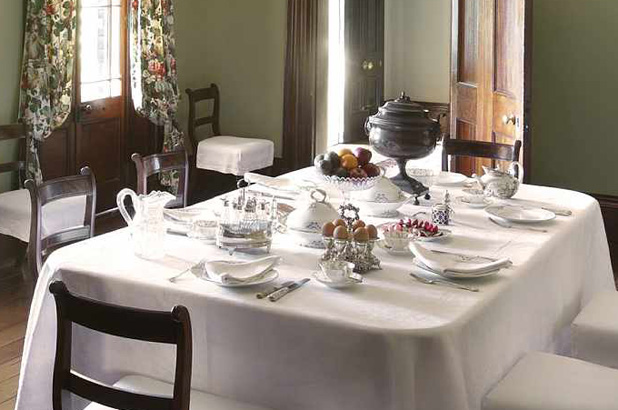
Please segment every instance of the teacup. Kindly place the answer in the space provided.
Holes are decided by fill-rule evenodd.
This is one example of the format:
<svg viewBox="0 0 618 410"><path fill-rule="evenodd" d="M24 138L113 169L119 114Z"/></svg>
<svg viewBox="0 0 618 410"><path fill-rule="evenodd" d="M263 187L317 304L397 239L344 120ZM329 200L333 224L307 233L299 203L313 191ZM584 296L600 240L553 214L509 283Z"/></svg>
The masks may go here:
<svg viewBox="0 0 618 410"><path fill-rule="evenodd" d="M348 280L352 276L355 265L350 262L335 260L330 260L328 261L323 261L319 263L320 268L325 276L329 278L332 282L339 282Z"/></svg>
<svg viewBox="0 0 618 410"><path fill-rule="evenodd" d="M467 202L474 204L479 204L484 203L486 199L484 191L480 189L476 189L468 188L467 189L463 189L464 197L465 198Z"/></svg>

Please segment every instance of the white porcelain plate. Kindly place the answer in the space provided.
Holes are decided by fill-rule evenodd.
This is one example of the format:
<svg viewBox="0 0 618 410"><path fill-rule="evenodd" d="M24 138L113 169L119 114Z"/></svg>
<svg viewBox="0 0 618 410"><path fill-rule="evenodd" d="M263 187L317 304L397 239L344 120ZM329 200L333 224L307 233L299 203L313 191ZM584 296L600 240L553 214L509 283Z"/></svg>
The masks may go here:
<svg viewBox="0 0 618 410"><path fill-rule="evenodd" d="M362 276L358 275L359 279L348 278L344 280L340 281L334 281L326 276L322 271L313 271L312 276L319 282L329 287L336 289L341 289L350 287L362 283Z"/></svg>
<svg viewBox="0 0 618 410"><path fill-rule="evenodd" d="M484 209L488 214L511 222L522 223L538 223L553 220L556 216L554 212L539 208L504 205L493 205Z"/></svg>
<svg viewBox="0 0 618 410"><path fill-rule="evenodd" d="M441 185L451 186L460 185L467 181L468 177L462 174L442 171L438 177L436 184Z"/></svg>
<svg viewBox="0 0 618 410"><path fill-rule="evenodd" d="M219 282L219 281L209 277L207 273L202 274L201 276L195 275L202 279L214 283L219 286L229 288L234 288L249 287L268 283L278 278L279 274L276 269L271 269L263 276L258 279L253 281L249 281L241 283L233 283L227 284Z"/></svg>

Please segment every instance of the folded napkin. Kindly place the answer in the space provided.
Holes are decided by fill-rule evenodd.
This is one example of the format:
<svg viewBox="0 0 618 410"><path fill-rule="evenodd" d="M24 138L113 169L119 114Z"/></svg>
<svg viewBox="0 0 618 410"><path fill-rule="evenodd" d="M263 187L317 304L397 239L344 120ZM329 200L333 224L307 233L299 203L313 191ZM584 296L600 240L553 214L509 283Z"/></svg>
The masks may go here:
<svg viewBox="0 0 618 410"><path fill-rule="evenodd" d="M447 272L451 272L468 275L480 275L506 267L510 265L511 261L507 258L500 259L492 262L484 262L480 263L466 262L454 260L445 254L434 253L415 242L411 242L409 246L411 250L420 263L434 272L439 274L443 274Z"/></svg>
<svg viewBox="0 0 618 410"><path fill-rule="evenodd" d="M220 282L224 284L239 284L253 282L263 277L278 264L282 261L280 256L269 256L264 258L248 262L243 261L223 260L208 261L204 263L206 273L209 278Z"/></svg>

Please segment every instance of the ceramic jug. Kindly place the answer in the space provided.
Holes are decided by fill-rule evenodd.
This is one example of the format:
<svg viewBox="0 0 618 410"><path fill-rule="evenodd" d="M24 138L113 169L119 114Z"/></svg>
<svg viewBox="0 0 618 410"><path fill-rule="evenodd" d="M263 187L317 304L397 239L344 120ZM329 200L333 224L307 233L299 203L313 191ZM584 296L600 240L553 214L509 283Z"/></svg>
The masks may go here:
<svg viewBox="0 0 618 410"><path fill-rule="evenodd" d="M165 206L169 201L175 199L174 195L167 192L158 191L154 191L147 195L138 195L131 189L125 188L118 193L117 198L117 205L122 216L130 227L133 250L136 255L145 259L158 259L165 256L165 241L166 229L163 212ZM135 210L135 214L132 219L125 207L124 201L127 196L131 197L132 202Z"/></svg>

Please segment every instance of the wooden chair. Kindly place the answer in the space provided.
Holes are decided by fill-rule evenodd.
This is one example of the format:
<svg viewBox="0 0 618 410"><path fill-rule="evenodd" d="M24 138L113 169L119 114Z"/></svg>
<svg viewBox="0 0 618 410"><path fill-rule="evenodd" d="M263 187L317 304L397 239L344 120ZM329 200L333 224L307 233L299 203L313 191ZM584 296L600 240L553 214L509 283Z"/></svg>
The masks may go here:
<svg viewBox="0 0 618 410"><path fill-rule="evenodd" d="M146 310L109 304L93 300L70 293L62 281L54 281L49 288L55 299L57 310L57 330L56 353L53 377L53 410L62 410L62 392L70 392L92 402L85 410L129 409L134 410L266 410L265 408L190 389L192 370L192 332L190 316L186 307L177 304L170 312ZM176 361L174 383L170 384L139 375L130 375L123 377L111 387L81 375L71 370L72 331L74 323L105 334L147 342L171 344L176 345Z"/></svg>
<svg viewBox="0 0 618 410"><path fill-rule="evenodd" d="M167 208L180 207L187 207L189 172L189 164L186 150L164 153L155 154L144 157L137 153L132 154L131 158L135 164L137 175L137 193L146 195L148 192L147 183L148 177L158 174L164 171L178 170L179 174L179 182L178 189L175 200L171 201L167 204Z"/></svg>
<svg viewBox="0 0 618 410"><path fill-rule="evenodd" d="M5 150L7 145L12 141L16 142L18 155L17 160L6 163L0 163L0 174L12 173L10 190L0 193L0 250L0 260L9 261L9 255L15 255L15 264L18 268L26 257L26 245L28 241L30 222L28 209L29 197L27 190L23 189L26 167L26 129L24 124L18 124L0 125L0 150Z"/></svg>
<svg viewBox="0 0 618 410"><path fill-rule="evenodd" d="M519 160L522 143L519 139L513 145L480 141L475 141L456 139L451 139L449 135L446 135L443 140L442 167L442 171L449 171L449 156L461 156L492 159L495 160L501 160L513 162Z"/></svg>
<svg viewBox="0 0 618 410"><path fill-rule="evenodd" d="M210 170L226 174L231 174L242 177L246 172L267 168L273 165L274 157L274 145L272 141L258 138L250 138L221 135L219 119L220 109L220 96L218 86L213 83L208 88L196 89L186 89L189 99L189 109L188 132L192 144L196 167L202 169ZM197 117L197 104L203 101L213 101L212 115L203 117ZM196 133L197 127L211 125L213 136L199 141Z"/></svg>
<svg viewBox="0 0 618 410"><path fill-rule="evenodd" d="M66 245L90 238L94 235L96 199L96 187L95 178L89 167L83 167L79 175L63 177L52 180L46 181L38 185L32 180L26 180L25 185L30 193L31 201L31 220L30 239L28 249L28 259L31 276L34 284L38 278L43 262L52 251ZM56 201L74 197L81 197L85 195L85 204L83 224L79 226L70 227L54 232L42 232L43 216L42 208L46 205ZM67 212L73 212L72 208Z"/></svg>
<svg viewBox="0 0 618 410"><path fill-rule="evenodd" d="M187 308L179 305L174 307L171 312L150 311L113 305L92 300L70 293L63 282L57 281L51 284L49 288L55 299L57 310L57 337L55 362L53 376L53 410L62 410L62 392L67 391L93 402L106 406L119 409L148 410L189 410L192 363L192 338L190 317ZM73 323L110 335L148 342L171 344L176 345L176 364L173 394L171 398L153 396L129 392L116 387L108 386L84 377L71 370L72 328ZM97 407L90 405L88 409Z"/></svg>

